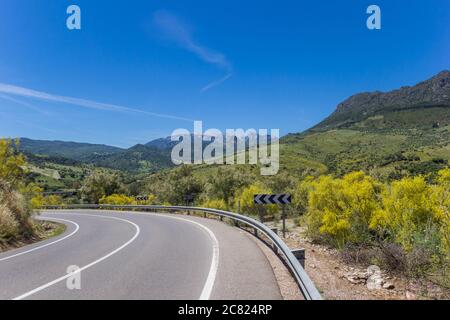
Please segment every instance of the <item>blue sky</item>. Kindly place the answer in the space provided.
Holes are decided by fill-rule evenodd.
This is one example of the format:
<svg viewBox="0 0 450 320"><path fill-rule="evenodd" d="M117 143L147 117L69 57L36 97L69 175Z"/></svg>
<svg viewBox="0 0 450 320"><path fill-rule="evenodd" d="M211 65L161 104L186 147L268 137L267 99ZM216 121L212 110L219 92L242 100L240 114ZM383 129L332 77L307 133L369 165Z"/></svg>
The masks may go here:
<svg viewBox="0 0 450 320"><path fill-rule="evenodd" d="M282 135L307 129L331 113L337 104L351 95L362 91L389 90L404 85L412 85L450 67L450 2L446 0L395 0L383 1L345 0L339 1L261 0L169 1L39 0L1 0L0 8L0 136L66 140L107 144L126 147L168 135L176 128L194 129L191 120L202 120L205 128L279 128ZM382 12L382 31L369 31L366 26L366 8L372 4L380 5ZM81 7L82 30L69 31L66 27L66 8L73 3Z"/></svg>

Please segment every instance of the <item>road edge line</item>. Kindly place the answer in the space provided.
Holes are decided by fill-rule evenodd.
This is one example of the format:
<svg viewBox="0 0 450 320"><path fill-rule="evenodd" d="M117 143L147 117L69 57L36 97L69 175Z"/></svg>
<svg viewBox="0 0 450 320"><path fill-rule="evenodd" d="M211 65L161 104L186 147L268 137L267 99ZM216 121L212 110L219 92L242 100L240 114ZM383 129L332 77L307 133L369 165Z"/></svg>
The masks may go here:
<svg viewBox="0 0 450 320"><path fill-rule="evenodd" d="M8 260L19 256L39 250L62 241L72 236L78 232L80 227L79 226L76 222L69 220L49 217L49 219L53 219L59 221L67 222L71 223L75 226L75 230L71 233L61 238L46 244L21 252L2 258L0 258L0 262Z"/></svg>
<svg viewBox="0 0 450 320"><path fill-rule="evenodd" d="M130 244L135 241L135 239L139 236L140 232L140 227L133 222L125 219L114 217L107 216L103 215L79 214L75 213L70 213L68 214L86 216L107 218L121 221L126 222L132 225L136 228L136 232L134 236L124 244L118 248L109 253L102 257L82 267L73 273L70 273L66 275L56 279L41 286L25 293L12 299L13 300L21 300L30 296L64 280L99 263L103 261L112 256L126 247Z"/></svg>

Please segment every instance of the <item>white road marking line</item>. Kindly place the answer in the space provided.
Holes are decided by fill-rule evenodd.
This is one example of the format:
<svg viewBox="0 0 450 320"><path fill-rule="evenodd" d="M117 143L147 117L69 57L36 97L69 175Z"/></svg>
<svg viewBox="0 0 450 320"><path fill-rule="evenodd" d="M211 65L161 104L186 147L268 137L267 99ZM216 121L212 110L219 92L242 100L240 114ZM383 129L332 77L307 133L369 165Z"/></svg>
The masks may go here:
<svg viewBox="0 0 450 320"><path fill-rule="evenodd" d="M213 289L219 265L219 244L217 239L214 233L207 227L197 222L192 220L179 217L166 215L162 214L151 214L158 216L166 218L170 218L183 221L191 223L199 227L207 233L211 239L213 243L213 253L210 267L208 275L205 283L199 298L199 300L209 300ZM138 212L125 212L129 214L149 215L148 213ZM113 212L113 214L117 212L111 211L102 210L105 214L98 217L108 217L106 214ZM78 214L65 211L65 213L79 215L85 215L89 216L89 214ZM62 281L68 277L69 275L57 280ZM115 218L120 220L120 218ZM86 267L80 268L82 269Z"/></svg>
<svg viewBox="0 0 450 320"><path fill-rule="evenodd" d="M213 243L213 252L212 259L208 275L199 299L200 300L209 300L211 295L218 269L219 263L219 244L217 239L214 233L207 227L198 222L192 220L179 217L166 215L162 214L152 214L152 215L179 220L191 223L199 227L204 230L208 234L211 239ZM133 212L128 212L126 213L137 214L148 215L148 213Z"/></svg>
<svg viewBox="0 0 450 320"><path fill-rule="evenodd" d="M0 262L8 260L28 253L36 251L49 246L55 244L68 238L72 236L76 233L77 233L79 229L79 225L76 223L72 221L64 219L54 218L50 218L56 220L70 223L74 225L75 225L75 230L71 233L59 239L49 243L21 252L2 258L0 258Z"/></svg>
<svg viewBox="0 0 450 320"><path fill-rule="evenodd" d="M101 262L115 254L123 249L133 242L138 237L140 233L140 229L138 225L128 220L119 218L102 215L79 214L75 213L69 213L72 215L79 215L84 216L99 217L117 220L121 221L126 222L132 225L136 228L136 232L134 236L124 244L118 248L104 256L92 262L91 263L80 268L76 273L83 271ZM21 295L12 299L13 300L21 300L30 296L45 289L58 283L68 278L73 276L73 272L72 274L68 274L45 284L39 287Z"/></svg>
<svg viewBox="0 0 450 320"><path fill-rule="evenodd" d="M218 269L219 263L219 244L217 239L212 231L207 227L195 221L178 217L161 215L159 216L167 217L188 222L192 223L198 226L207 232L213 243L213 254L209 272L207 278L200 296L198 300L209 300L211 295Z"/></svg>

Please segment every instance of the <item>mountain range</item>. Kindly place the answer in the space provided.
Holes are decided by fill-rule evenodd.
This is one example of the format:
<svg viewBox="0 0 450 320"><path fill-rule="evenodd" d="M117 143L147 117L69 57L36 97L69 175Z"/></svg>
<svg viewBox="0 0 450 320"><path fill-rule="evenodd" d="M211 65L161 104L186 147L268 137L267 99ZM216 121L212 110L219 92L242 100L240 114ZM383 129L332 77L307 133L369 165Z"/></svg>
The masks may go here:
<svg viewBox="0 0 450 320"><path fill-rule="evenodd" d="M281 170L299 176L312 172L342 174L352 170L365 170L384 177L394 177L400 174L427 173L450 161L450 71L443 71L435 76L414 86L402 88L388 92L371 92L357 94L338 104L335 111L327 118L310 129L302 133L290 134L281 138ZM153 140L144 145L138 145L125 149L104 145L57 141L45 141L22 138L20 147L35 163L58 163L63 165L70 161L74 163L102 167L134 173L153 173L173 166L170 157L171 150L174 144L169 137Z"/></svg>

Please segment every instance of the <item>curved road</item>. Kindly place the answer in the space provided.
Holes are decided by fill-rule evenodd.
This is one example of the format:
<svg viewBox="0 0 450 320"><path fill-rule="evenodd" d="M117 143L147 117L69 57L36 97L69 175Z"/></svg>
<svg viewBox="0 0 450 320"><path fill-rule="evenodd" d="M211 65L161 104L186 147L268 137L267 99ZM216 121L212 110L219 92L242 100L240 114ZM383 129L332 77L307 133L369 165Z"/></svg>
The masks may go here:
<svg viewBox="0 0 450 320"><path fill-rule="evenodd" d="M15 250L0 253L0 299L211 299L282 299L271 265L254 240L245 232L215 220L184 216L161 214L81 210L75 211L42 212L41 218L61 222L67 226L66 231L60 236ZM73 265L81 269L74 275L69 272ZM68 289L78 282L80 278L81 289Z"/></svg>

